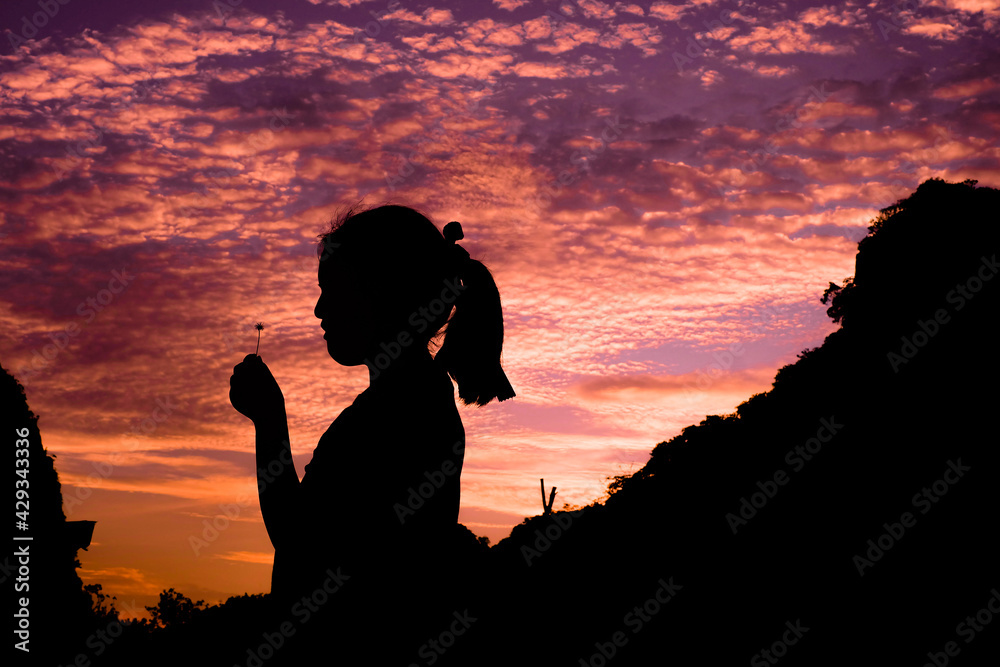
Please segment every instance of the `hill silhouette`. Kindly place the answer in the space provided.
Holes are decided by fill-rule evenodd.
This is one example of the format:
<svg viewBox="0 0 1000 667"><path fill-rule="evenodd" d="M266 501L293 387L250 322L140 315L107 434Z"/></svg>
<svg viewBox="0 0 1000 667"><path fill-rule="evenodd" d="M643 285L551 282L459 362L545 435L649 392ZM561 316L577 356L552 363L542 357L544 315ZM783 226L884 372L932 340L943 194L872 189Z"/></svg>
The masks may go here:
<svg viewBox="0 0 1000 667"><path fill-rule="evenodd" d="M1000 580L996 548L997 518L996 389L998 190L932 179L879 215L859 245L854 278L830 286L823 298L840 329L778 371L771 390L751 397L731 415L712 416L655 447L647 464L633 475L615 479L607 503L587 508L528 568L521 552L538 541L535 531L558 518L531 520L493 549L509 563L500 587L514 598L534 601L507 615L496 637L516 637L497 664L530 650L535 664L637 664L774 664L762 651L785 664L921 664L954 658L943 652L950 641L965 665L997 655L1000 625L976 631L958 624L985 608ZM682 587L646 621L629 612L649 601L669 578Z"/></svg>
<svg viewBox="0 0 1000 667"><path fill-rule="evenodd" d="M777 373L771 390L748 398L733 414L711 416L656 447L642 470L613 480L605 503L528 519L489 551L470 534L463 554L465 589L461 597L433 602L456 609L453 624L439 627L437 617L417 629L429 639L403 665L503 665L795 664L993 664L1000 643L1000 570L997 565L998 465L995 430L997 273L999 190L933 179L880 213L859 245L854 278L831 284L822 297L839 329ZM164 591L153 623L134 623L94 664L203 664L208 665L363 664L372 647L338 634L336 627L314 624L313 641L293 648L275 632L286 618L269 605L268 595L233 597L225 605L200 606L174 591ZM392 617L372 617L373 635L390 644L398 634ZM415 611L428 601L410 600Z"/></svg>

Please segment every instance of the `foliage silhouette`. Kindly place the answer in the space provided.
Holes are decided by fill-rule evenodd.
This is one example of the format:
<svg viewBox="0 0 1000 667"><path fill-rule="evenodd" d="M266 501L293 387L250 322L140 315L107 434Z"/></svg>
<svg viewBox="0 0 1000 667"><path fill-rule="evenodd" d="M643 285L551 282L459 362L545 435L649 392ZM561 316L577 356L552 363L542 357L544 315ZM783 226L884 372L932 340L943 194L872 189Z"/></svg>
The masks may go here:
<svg viewBox="0 0 1000 667"><path fill-rule="evenodd" d="M492 640L509 648L494 655L496 665L512 660L535 641L534 663L586 664L594 654L607 661L612 633L623 630L627 644L613 647L615 664L766 663L759 652L781 638L784 622L799 619L811 630L782 657L782 664L919 664L954 640L970 664L996 654L997 635L984 632L968 645L956 633L956 623L983 608L1000 575L993 540L998 501L993 486L1000 477L991 414L995 409L997 366L995 350L997 298L996 260L1000 191L933 179L880 214L859 246L855 276L823 296L841 328L777 373L771 391L748 398L733 415L711 416L655 447L647 464L633 475L614 478L607 503L590 507L529 568L518 562L518 549L533 540L531 531L517 530L491 550L495 557L506 555L508 575L497 586L513 599L529 594L557 602L543 610L503 608ZM636 634L623 622L629 612L653 595L659 578L672 576L684 589ZM855 560L908 510L917 521L869 566ZM787 476L744 523L727 520L779 470ZM815 436L824 419L844 426L807 461L795 451ZM918 495L931 488L957 460L972 468L932 502ZM950 318L937 326L928 324L942 308ZM891 363L909 341L912 347L902 363Z"/></svg>
<svg viewBox="0 0 1000 667"><path fill-rule="evenodd" d="M171 588L160 593L158 605L145 607L150 613L152 622L159 627L175 627L192 621L197 611L206 608L205 602L201 600L194 602L189 598Z"/></svg>
<svg viewBox="0 0 1000 667"><path fill-rule="evenodd" d="M12 610L11 619L18 611L21 598L28 598L30 619L29 655L25 656L34 664L51 664L72 654L72 647L82 645L87 630L96 620L90 597L76 571L80 564L76 557L78 549L90 546L89 533L93 528L93 522L67 522L62 506L61 485L54 464L54 457L44 449L38 425L39 419L29 408L24 388L5 368L0 367L0 425L9 445L10 460L14 459L12 450L16 430L28 428L28 464L26 469L10 465L14 474L10 489L23 488L28 491L28 531L15 531L16 536L30 536L32 541L15 541L4 556L0 569ZM27 547L30 572L28 581L18 581L20 563L15 551ZM27 472L24 478L18 475L19 470Z"/></svg>
<svg viewBox="0 0 1000 667"><path fill-rule="evenodd" d="M465 529L460 587L432 588L438 599L404 598L381 607L361 604L370 628L346 638L336 616L317 624L313 642L277 647L261 660L262 638L288 616L267 596L246 596L200 609L192 602L188 621L173 628L134 623L98 664L147 664L265 665L331 662L368 665L374 642L397 642L400 623L415 623L425 641L441 636L430 608L467 609L476 622L443 651L401 652L382 664L526 665L771 664L779 656L782 665L871 664L922 664L954 641L963 664L986 664L998 654L1000 631L987 625L969 642L957 625L983 608L1000 580L995 542L999 469L995 441L997 280L995 255L1000 245L1000 191L932 179L880 214L859 246L855 276L822 295L840 328L777 372L771 390L750 397L730 415L712 415L653 448L649 461L635 474L613 478L606 503L526 519L492 549ZM808 630L765 657L792 626ZM680 587L667 603L662 597L666 583ZM755 494L764 501L740 507ZM902 526L907 511L914 523Z"/></svg>

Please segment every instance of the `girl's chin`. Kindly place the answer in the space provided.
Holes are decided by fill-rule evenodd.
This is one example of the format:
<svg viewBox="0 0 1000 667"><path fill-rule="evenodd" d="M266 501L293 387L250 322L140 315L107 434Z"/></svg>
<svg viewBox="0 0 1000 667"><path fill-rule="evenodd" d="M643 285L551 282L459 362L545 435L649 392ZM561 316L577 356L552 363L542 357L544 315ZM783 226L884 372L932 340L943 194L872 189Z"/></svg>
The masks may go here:
<svg viewBox="0 0 1000 667"><path fill-rule="evenodd" d="M364 364L364 359L355 354L352 354L336 347L332 341L327 340L327 350L332 359L342 366L357 366Z"/></svg>

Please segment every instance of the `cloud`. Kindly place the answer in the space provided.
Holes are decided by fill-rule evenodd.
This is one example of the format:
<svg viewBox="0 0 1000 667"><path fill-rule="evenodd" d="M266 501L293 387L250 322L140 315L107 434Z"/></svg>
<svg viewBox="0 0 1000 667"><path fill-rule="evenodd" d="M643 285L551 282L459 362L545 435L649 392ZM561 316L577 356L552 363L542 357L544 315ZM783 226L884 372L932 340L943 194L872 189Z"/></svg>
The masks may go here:
<svg viewBox="0 0 1000 667"><path fill-rule="evenodd" d="M404 8L393 11L380 16L380 21L392 21L396 20L416 24L430 26L442 26L454 23L454 18L450 9L438 9L429 7L419 15Z"/></svg>
<svg viewBox="0 0 1000 667"><path fill-rule="evenodd" d="M936 89L933 94L935 98L947 100L964 100L975 97L1000 87L1000 80L994 77L984 77L945 84Z"/></svg>
<svg viewBox="0 0 1000 667"><path fill-rule="evenodd" d="M232 551L213 555L214 558L245 563L264 565L270 567L273 565L274 557L273 553L239 551Z"/></svg>
<svg viewBox="0 0 1000 667"><path fill-rule="evenodd" d="M724 81L724 77L717 71L713 70L707 70L702 74L701 79L702 84L706 86L716 85Z"/></svg>
<svg viewBox="0 0 1000 667"><path fill-rule="evenodd" d="M333 6L335 5L345 7L350 7L362 4L362 3L375 1L373 0L309 0L307 1L314 5L324 5Z"/></svg>
<svg viewBox="0 0 1000 667"><path fill-rule="evenodd" d="M577 0L577 5L586 17L593 19L610 19L616 16L616 13L611 6L599 0Z"/></svg>
<svg viewBox="0 0 1000 667"><path fill-rule="evenodd" d="M830 6L814 7L807 9L798 15L798 21L819 28L829 25L845 27L856 26L864 20L864 12L861 8L853 9L846 7Z"/></svg>
<svg viewBox="0 0 1000 667"><path fill-rule="evenodd" d="M616 2L614 6L617 11L621 14L631 14L639 16L645 16L645 11L641 6L634 4L628 4L621 2Z"/></svg>
<svg viewBox="0 0 1000 667"><path fill-rule="evenodd" d="M427 73L433 76L447 79L465 76L484 79L496 73L504 72L514 61L514 57L507 54L476 57L466 54L462 55L449 53L437 60L425 62L423 67Z"/></svg>
<svg viewBox="0 0 1000 667"><path fill-rule="evenodd" d="M663 21L676 21L684 14L687 8L686 5L678 5L660 1L652 2L649 11L649 15L657 18Z"/></svg>
<svg viewBox="0 0 1000 667"><path fill-rule="evenodd" d="M962 37L962 28L952 23L928 18L922 18L903 26L903 33L913 35L917 35L945 41L956 41Z"/></svg>
<svg viewBox="0 0 1000 667"><path fill-rule="evenodd" d="M122 567L109 567L93 569L83 567L80 571L81 578L100 581L106 592L112 590L117 591L117 595L154 595L165 589L158 583L154 583L149 574L136 568Z"/></svg>
<svg viewBox="0 0 1000 667"><path fill-rule="evenodd" d="M990 13L1000 12L1000 0L933 0L929 3L933 6L943 7L968 13L975 13L979 12Z"/></svg>
<svg viewBox="0 0 1000 667"><path fill-rule="evenodd" d="M490 31L483 41L483 43L492 44L509 47L519 46L525 43L524 29L519 26L499 26L493 30Z"/></svg>
<svg viewBox="0 0 1000 667"><path fill-rule="evenodd" d="M672 394L703 391L709 387L723 383L729 388L741 391L759 387L761 382L773 379L774 369L764 368L729 373L723 368L724 362L718 362L703 371L676 376L637 375L602 377L579 381L575 388L576 392L587 398L603 398L609 395L627 393ZM725 359L725 354L719 357Z"/></svg>
<svg viewBox="0 0 1000 667"><path fill-rule="evenodd" d="M629 43L641 50L644 56L654 56L658 54L659 50L656 45L662 43L662 36L657 27L642 23L620 23L615 26L615 32L616 36Z"/></svg>
<svg viewBox="0 0 1000 667"><path fill-rule="evenodd" d="M838 43L823 40L810 32L800 23L793 21L780 21L772 25L754 27L749 34L731 38L728 43L734 48L760 54L778 54L815 53L827 55L845 55L854 53L854 47L849 43Z"/></svg>
<svg viewBox="0 0 1000 667"><path fill-rule="evenodd" d="M551 32L551 44L536 42L534 47L539 51L554 55L570 51L582 45L600 43L602 31L567 21L555 25Z"/></svg>
<svg viewBox="0 0 1000 667"><path fill-rule="evenodd" d="M530 0L493 0L493 4L504 10L513 11L518 8L527 4L529 4Z"/></svg>
<svg viewBox="0 0 1000 667"><path fill-rule="evenodd" d="M94 494L78 511L108 531L86 557L95 575L143 596L182 582L187 595L227 571L241 590L267 590L267 538L249 505L206 557L196 561L185 540L223 504L253 491L253 427L227 403L226 389L233 366L256 347L252 322L267 322L260 350L285 392L293 454L300 470L328 425L368 385L365 368L339 366L328 357L313 311L317 296L315 238L345 204L391 200L420 207L438 223L462 220L466 247L493 270L505 305L504 365L519 395L513 404L459 410L470 436L461 515L497 539L536 507L536 471L550 470L570 503L600 497L604 478L643 462L652 445L709 414L731 411L752 392L766 390L775 370L834 329L817 298L829 283L853 272L857 234L878 211L931 175L1000 184L994 63L978 46L990 14L970 12L971 2L944 4L920 16L956 26L947 39L896 34L886 45L852 5L759 11L709 34L698 32L723 6L709 3L642 7L606 1L583 3L571 17L504 0L474 12L405 6L372 37L362 28L375 4L343 0L331 19L259 15L248 5L221 21L209 10L31 41L3 59L0 145L5 155L0 241L7 250L0 282L5 361L25 382L68 493L91 488ZM709 44L681 76L652 66L692 35ZM712 363L736 342L744 352L724 373L711 374ZM126 290L110 292L112 270L136 274ZM170 556L158 561L136 549L139 536ZM157 419L157 398L178 404L167 419ZM823 104L808 98L825 81L831 95ZM686 390L708 374L712 385L690 395ZM118 454L110 476L96 471Z"/></svg>
<svg viewBox="0 0 1000 667"><path fill-rule="evenodd" d="M539 62L519 62L510 69L519 76L524 77L532 77L548 79L564 79L571 76L579 76L588 74L588 70L577 67L570 67L563 65Z"/></svg>

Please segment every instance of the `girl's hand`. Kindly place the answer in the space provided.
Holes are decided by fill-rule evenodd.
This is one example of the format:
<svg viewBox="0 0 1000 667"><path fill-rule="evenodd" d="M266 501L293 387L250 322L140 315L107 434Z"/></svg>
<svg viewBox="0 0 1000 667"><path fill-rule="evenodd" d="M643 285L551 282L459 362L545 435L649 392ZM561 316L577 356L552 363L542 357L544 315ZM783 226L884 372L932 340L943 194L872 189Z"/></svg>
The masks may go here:
<svg viewBox="0 0 1000 667"><path fill-rule="evenodd" d="M234 367L234 372L230 379L230 400L234 408L257 424L262 421L280 417L284 412L284 398L278 384L270 371L259 356L251 354L245 357L243 361Z"/></svg>

